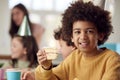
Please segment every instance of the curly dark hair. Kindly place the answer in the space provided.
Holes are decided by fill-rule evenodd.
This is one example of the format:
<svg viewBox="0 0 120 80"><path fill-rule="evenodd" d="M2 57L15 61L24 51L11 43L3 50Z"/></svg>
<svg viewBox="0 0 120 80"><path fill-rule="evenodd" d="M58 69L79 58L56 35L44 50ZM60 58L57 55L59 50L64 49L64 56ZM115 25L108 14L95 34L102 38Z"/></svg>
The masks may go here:
<svg viewBox="0 0 120 80"><path fill-rule="evenodd" d="M65 38L70 39L72 38L72 33L73 23L77 21L86 21L90 22L94 24L99 34L102 33L104 34L104 37L102 41L98 41L98 45L104 44L104 43L108 38L109 36L112 32L113 28L111 24L111 20L110 13L108 11L104 10L97 6L93 5L93 3L91 2L86 3L78 1L75 2L70 5L72 6L69 6L63 14L62 22L63 32L63 36L64 34Z"/></svg>
<svg viewBox="0 0 120 80"><path fill-rule="evenodd" d="M36 65L38 65L37 56L36 54L38 50L38 47L36 42L33 36L24 36L14 35L13 39L14 38L19 38L24 48L26 48L27 54L27 60L31 63L27 66L31 68L38 66ZM13 59L12 62L12 66L15 67L17 63L17 59Z"/></svg>
<svg viewBox="0 0 120 80"><path fill-rule="evenodd" d="M61 39L66 42L66 45L69 46L73 46L74 48L74 44L73 41L72 43L70 39L66 39L62 33L62 28L59 28L55 30L54 33L54 37L56 40L60 40Z"/></svg>
<svg viewBox="0 0 120 80"><path fill-rule="evenodd" d="M20 26L17 26L15 22L13 20L13 14L11 12L11 19L9 33L10 37L13 38L16 33L17 33ZM23 4L20 3L16 5L13 7L13 9L17 8L21 10L24 14L25 15L26 15L28 22L30 26L30 30L31 29L31 25L32 25L29 18L29 14L27 9L26 8Z"/></svg>

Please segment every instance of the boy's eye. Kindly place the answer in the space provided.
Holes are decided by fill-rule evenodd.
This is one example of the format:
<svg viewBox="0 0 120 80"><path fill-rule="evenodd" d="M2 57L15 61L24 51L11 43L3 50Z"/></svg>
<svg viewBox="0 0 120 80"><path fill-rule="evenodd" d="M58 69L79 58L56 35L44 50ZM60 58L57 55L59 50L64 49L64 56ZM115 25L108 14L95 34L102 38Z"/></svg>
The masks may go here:
<svg viewBox="0 0 120 80"><path fill-rule="evenodd" d="M96 31L92 30L87 30L86 33L94 33Z"/></svg>
<svg viewBox="0 0 120 80"><path fill-rule="evenodd" d="M80 34L80 31L74 31L75 34Z"/></svg>

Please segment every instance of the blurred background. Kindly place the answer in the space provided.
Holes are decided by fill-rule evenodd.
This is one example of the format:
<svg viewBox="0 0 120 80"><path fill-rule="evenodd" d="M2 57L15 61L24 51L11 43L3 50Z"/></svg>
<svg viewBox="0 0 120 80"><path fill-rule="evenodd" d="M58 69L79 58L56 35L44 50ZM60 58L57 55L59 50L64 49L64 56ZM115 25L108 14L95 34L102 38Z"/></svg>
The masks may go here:
<svg viewBox="0 0 120 80"><path fill-rule="evenodd" d="M8 33L8 31L10 27L10 18L11 10L16 4L21 3L25 5L25 6L28 10L30 15L29 14L30 20L34 23L36 23L41 25L45 28L46 32L45 30L45 35L42 41L43 41L41 45L42 46L46 46L50 45L55 46L53 35L53 30L60 26L61 24L61 15L65 9L69 6L70 2L72 2L72 0L0 0L0 13L1 11L0 20L0 27L1 25L0 34L0 54L10 54L10 39Z"/></svg>
<svg viewBox="0 0 120 80"><path fill-rule="evenodd" d="M75 0L0 0L0 55L6 56L4 55L10 55L11 53L10 47L11 43L10 37L8 33L8 31L10 27L10 18L11 10L15 4L21 3L24 4L27 9L28 9L30 16L29 16L31 21L38 24L42 25L45 29L45 33L43 37L43 39L40 46L42 47L45 46L50 46L55 47L56 45L56 43L53 36L53 32L56 28L61 26L61 21L62 15L61 15L64 11L70 4L72 2L77 1ZM102 45L107 47L116 51L120 53L120 34L120 8L120 0L82 0L86 2L89 1L93 1L94 4L100 6L100 7L105 9L111 12L112 19L112 23L114 28L114 32L110 37L106 44Z"/></svg>

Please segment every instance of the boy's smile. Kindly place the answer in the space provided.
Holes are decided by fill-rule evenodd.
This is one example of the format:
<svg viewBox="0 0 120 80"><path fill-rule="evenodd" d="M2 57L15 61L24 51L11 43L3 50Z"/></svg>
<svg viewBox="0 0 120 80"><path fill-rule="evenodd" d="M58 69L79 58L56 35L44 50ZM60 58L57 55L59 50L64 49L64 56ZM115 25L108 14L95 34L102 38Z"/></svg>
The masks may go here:
<svg viewBox="0 0 120 80"><path fill-rule="evenodd" d="M79 45L84 48L88 46L87 45L90 43L86 42L80 42Z"/></svg>
<svg viewBox="0 0 120 80"><path fill-rule="evenodd" d="M89 22L85 21L76 21L78 22L74 22L73 25L73 35L72 40L76 46L79 50L86 53L96 51L97 49L97 45L99 37L97 30L93 24Z"/></svg>

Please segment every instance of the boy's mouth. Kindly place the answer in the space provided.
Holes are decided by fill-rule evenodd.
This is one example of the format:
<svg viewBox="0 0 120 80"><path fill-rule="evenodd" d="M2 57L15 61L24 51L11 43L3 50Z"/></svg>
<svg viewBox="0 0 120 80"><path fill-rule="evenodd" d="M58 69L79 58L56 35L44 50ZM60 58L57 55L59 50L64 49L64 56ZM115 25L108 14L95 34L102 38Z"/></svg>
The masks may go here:
<svg viewBox="0 0 120 80"><path fill-rule="evenodd" d="M79 43L81 47L87 47L88 46L88 42L81 42Z"/></svg>

